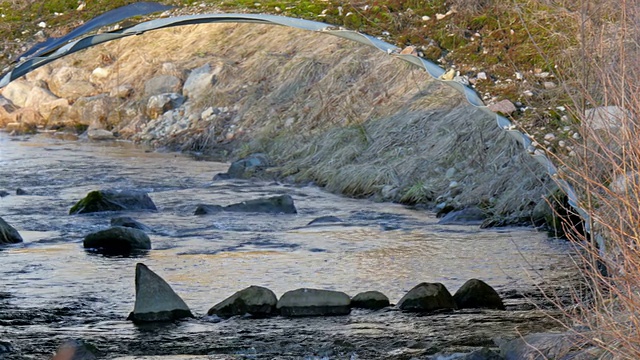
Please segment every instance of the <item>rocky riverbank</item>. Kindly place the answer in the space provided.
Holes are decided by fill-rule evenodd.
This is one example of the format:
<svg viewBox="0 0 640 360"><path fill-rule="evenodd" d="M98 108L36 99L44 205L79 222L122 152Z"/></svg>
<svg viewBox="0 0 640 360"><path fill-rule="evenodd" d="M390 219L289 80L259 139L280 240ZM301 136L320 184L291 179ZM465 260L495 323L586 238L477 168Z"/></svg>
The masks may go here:
<svg viewBox="0 0 640 360"><path fill-rule="evenodd" d="M543 169L526 155L516 142L497 128L494 120L471 107L452 89L429 80L427 75L420 70L369 48L329 36L286 28L255 25L226 24L189 26L159 31L102 45L57 61L13 82L2 91L3 105L0 109L0 124L13 134L45 130L65 134L72 132L84 134L91 140L129 140L150 145L156 148L190 152L199 157L221 160L232 160L259 152L267 155L271 168L263 176L299 182L315 182L331 191L347 195L423 206L445 212L470 208L479 209L480 218L487 225L522 224L540 224L544 222L545 196L552 186Z"/></svg>

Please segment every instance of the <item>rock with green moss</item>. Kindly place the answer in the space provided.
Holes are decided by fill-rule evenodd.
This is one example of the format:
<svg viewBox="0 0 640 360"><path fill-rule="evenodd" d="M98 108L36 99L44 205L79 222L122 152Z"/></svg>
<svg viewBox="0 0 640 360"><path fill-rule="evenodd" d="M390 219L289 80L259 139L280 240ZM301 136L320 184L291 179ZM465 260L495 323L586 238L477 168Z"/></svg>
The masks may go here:
<svg viewBox="0 0 640 360"><path fill-rule="evenodd" d="M0 244L10 244L24 242L18 231L1 218L0 219Z"/></svg>
<svg viewBox="0 0 640 360"><path fill-rule="evenodd" d="M115 211L134 210L132 211L149 210L156 211L157 209L155 205L147 193L136 191L123 191L99 190L88 193L87 196L79 201L70 209L69 214L77 214L98 212L111 211Z"/></svg>

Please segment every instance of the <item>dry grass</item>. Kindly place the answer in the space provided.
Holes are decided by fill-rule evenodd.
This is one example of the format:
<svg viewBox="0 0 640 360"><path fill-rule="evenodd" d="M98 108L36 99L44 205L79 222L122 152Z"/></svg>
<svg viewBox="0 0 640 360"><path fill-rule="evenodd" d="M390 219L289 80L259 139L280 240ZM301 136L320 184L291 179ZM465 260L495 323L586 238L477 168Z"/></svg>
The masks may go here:
<svg viewBox="0 0 640 360"><path fill-rule="evenodd" d="M578 90L574 99L573 113L581 122L581 139L575 143L578 156L574 159L555 159L563 164L562 176L576 187L580 204L589 214L592 233L582 236L575 234L571 238L582 250L583 257L581 264L590 291L588 300L582 300L572 315L573 325L583 325L587 330L583 334L591 343L607 351L605 358L620 359L640 359L640 142L637 137L640 123L640 67L637 60L640 52L640 1L580 1L582 18L581 41L582 59L574 68L578 75ZM611 117L607 126L598 127L587 109L599 106L614 106L621 110ZM597 246L604 241L605 247Z"/></svg>

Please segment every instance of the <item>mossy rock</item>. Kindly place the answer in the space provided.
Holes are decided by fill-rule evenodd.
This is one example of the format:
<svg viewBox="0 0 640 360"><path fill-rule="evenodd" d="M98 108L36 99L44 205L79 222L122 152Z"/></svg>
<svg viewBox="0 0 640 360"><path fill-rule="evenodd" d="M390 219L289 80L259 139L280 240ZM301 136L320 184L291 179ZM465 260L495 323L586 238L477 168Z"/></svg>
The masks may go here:
<svg viewBox="0 0 640 360"><path fill-rule="evenodd" d="M147 193L134 191L119 191L99 190L88 193L86 197L77 202L69 211L70 215L86 213L109 211L136 210L157 210L156 206L150 198Z"/></svg>

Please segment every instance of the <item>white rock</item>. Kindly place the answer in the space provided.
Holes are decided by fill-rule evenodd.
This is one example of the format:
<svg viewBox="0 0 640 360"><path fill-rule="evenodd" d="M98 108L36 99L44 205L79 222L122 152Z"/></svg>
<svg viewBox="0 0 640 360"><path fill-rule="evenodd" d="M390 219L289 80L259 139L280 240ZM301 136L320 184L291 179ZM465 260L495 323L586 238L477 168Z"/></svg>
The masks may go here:
<svg viewBox="0 0 640 360"><path fill-rule="evenodd" d="M487 74L484 72L479 72L477 75L477 79L480 80L487 80Z"/></svg>
<svg viewBox="0 0 640 360"><path fill-rule="evenodd" d="M444 14L437 13L436 15L436 19L439 20L441 20L445 18L447 16Z"/></svg>
<svg viewBox="0 0 640 360"><path fill-rule="evenodd" d="M38 22L38 26L41 28L46 28L47 26L48 25L44 22L40 22L39 24Z"/></svg>
<svg viewBox="0 0 640 360"><path fill-rule="evenodd" d="M425 15L426 16L422 16L422 21L429 21L431 18L430 17Z"/></svg>
<svg viewBox="0 0 640 360"><path fill-rule="evenodd" d="M529 90L525 90L523 93L523 95L527 96L528 97L534 96L533 95L533 93Z"/></svg>
<svg viewBox="0 0 640 360"><path fill-rule="evenodd" d="M547 81L543 83L544 88L547 89L552 89L557 87L557 85L553 82Z"/></svg>
<svg viewBox="0 0 640 360"><path fill-rule="evenodd" d="M566 146L566 142L562 140L561 139L558 143L558 144L560 147L564 147Z"/></svg>
<svg viewBox="0 0 640 360"><path fill-rule="evenodd" d="M556 137L553 133L549 133L544 136L544 138L545 140L550 141L554 140Z"/></svg>

